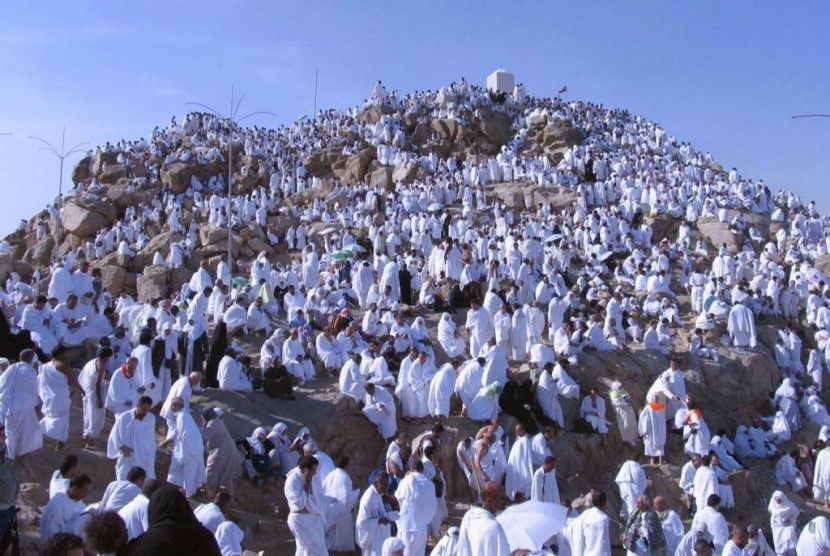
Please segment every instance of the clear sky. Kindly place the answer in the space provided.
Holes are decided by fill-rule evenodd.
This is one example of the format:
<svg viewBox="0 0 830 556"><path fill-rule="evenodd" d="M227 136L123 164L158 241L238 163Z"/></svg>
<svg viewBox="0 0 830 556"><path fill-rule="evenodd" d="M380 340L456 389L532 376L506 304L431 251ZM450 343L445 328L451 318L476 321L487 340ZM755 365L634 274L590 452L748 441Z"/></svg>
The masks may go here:
<svg viewBox="0 0 830 556"><path fill-rule="evenodd" d="M821 212L830 212L827 147L830 143L830 118L791 120L791 114L830 112L830 37L830 6L825 2L729 2L605 1L541 2L352 0L338 2L255 0L97 2L6 2L0 22L0 131L14 134L0 137L0 233L4 234L45 206L57 193L58 162L26 137L33 134L58 142L62 125L67 125L67 144L147 137L153 128L187 112L186 101L198 101L226 111L232 86L247 95L240 112L268 110L280 117L251 118L250 123L277 125L312 111L315 69L319 69L318 107L346 107L361 103L379 78L391 89L407 91L439 87L461 77L482 84L488 73L499 66L511 70L533 96L551 96L567 84L569 97L628 109L663 124L670 134L714 155L726 168L736 166L743 175L763 179L768 186L793 190L818 202ZM75 156L63 174L67 183Z"/></svg>

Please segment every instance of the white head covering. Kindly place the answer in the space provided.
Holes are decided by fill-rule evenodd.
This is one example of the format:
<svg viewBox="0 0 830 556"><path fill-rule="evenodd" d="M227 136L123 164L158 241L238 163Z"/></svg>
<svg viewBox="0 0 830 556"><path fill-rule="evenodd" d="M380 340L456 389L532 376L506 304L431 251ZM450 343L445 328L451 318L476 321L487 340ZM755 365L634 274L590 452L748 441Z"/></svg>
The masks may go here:
<svg viewBox="0 0 830 556"><path fill-rule="evenodd" d="M390 537L384 541L382 548L382 556L393 556L394 553L405 549L405 544L401 540L396 537Z"/></svg>
<svg viewBox="0 0 830 556"><path fill-rule="evenodd" d="M225 521L219 525L215 533L216 540L221 552L222 556L241 556L242 552L241 543L244 537L244 533L233 521Z"/></svg>

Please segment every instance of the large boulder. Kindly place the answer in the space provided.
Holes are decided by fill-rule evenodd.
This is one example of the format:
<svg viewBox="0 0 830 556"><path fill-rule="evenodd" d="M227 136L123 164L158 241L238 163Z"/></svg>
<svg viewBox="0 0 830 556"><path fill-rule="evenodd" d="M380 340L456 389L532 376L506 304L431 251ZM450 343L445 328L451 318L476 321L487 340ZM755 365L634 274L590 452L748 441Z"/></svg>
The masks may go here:
<svg viewBox="0 0 830 556"><path fill-rule="evenodd" d="M391 192L395 190L395 182L393 178L394 167L388 166L384 166L371 173L369 180L369 185L373 188L379 187L388 192Z"/></svg>
<svg viewBox="0 0 830 556"><path fill-rule="evenodd" d="M92 156L87 156L78 162L73 169L71 178L73 183L77 184L85 182L91 177L90 168L92 161Z"/></svg>
<svg viewBox="0 0 830 556"><path fill-rule="evenodd" d="M121 164L105 164L98 176L99 181L104 184L111 184L127 177L127 168Z"/></svg>
<svg viewBox="0 0 830 556"><path fill-rule="evenodd" d="M0 283L5 283L13 269L14 265L13 259L11 255L6 253L2 253L4 254L0 254Z"/></svg>
<svg viewBox="0 0 830 556"><path fill-rule="evenodd" d="M332 173L332 167L345 158L342 152L342 147L332 147L327 149L323 149L309 156L304 160L303 164L310 176L327 177Z"/></svg>
<svg viewBox="0 0 830 556"><path fill-rule="evenodd" d="M102 276L101 278L102 284L113 296L117 295L124 286L126 280L127 272L123 267L114 265L107 265L102 268Z"/></svg>
<svg viewBox="0 0 830 556"><path fill-rule="evenodd" d="M376 105L367 108L356 117L358 123L365 124L375 124L380 120L383 115L390 114L394 111L391 108L385 105Z"/></svg>
<svg viewBox="0 0 830 556"><path fill-rule="evenodd" d="M479 117L476 128L487 141L478 141L479 147L484 147L483 150L489 154L495 154L499 152L500 148L508 142L512 136L512 118L507 114L499 112L486 108L483 108L478 111Z"/></svg>
<svg viewBox="0 0 830 556"><path fill-rule="evenodd" d="M509 209L516 211L521 211L526 209L525 193L523 189L528 185L516 182L510 182L508 183L500 183L486 186L490 193L506 204Z"/></svg>
<svg viewBox="0 0 830 556"><path fill-rule="evenodd" d="M358 151L345 159L341 158L339 162L332 166L332 170L336 177L342 182L346 184L352 184L363 181L365 175L370 163L376 158L376 149L372 146Z"/></svg>
<svg viewBox="0 0 830 556"><path fill-rule="evenodd" d="M90 238L102 228L108 227L115 221L117 214L115 207L109 203L81 197L74 197L69 199L62 209L61 214L61 224L64 229L81 238Z"/></svg>
<svg viewBox="0 0 830 556"><path fill-rule="evenodd" d="M125 211L128 207L138 205L142 203L149 203L152 199L153 195L153 191L144 191L138 190L130 184L130 180L126 178L122 178L115 183L107 186L107 197L116 207L120 211Z"/></svg>
<svg viewBox="0 0 830 556"><path fill-rule="evenodd" d="M742 236L732 231L726 223L722 223L716 218L700 218L697 222L697 229L706 241L718 250L725 244L730 254L736 254L741 248L743 240Z"/></svg>
<svg viewBox="0 0 830 556"><path fill-rule="evenodd" d="M426 171L416 163L412 161L405 161L407 162L402 162L395 166L392 174L392 178L395 183L399 182L408 185L416 181L423 181L427 176Z"/></svg>
<svg viewBox="0 0 830 556"><path fill-rule="evenodd" d="M55 242L54 238L50 236L46 236L27 249L24 255L24 260L43 268L49 264L54 254Z"/></svg>
<svg viewBox="0 0 830 556"><path fill-rule="evenodd" d="M188 162L182 162L178 161L168 164L166 163L161 167L160 176L162 182L170 186L171 193L176 194L183 194L190 186L191 178L193 174L198 174L198 169L196 164Z"/></svg>
<svg viewBox="0 0 830 556"><path fill-rule="evenodd" d="M168 268L159 266L149 266L138 276L137 283L138 300L142 302L147 302L157 298L166 296L170 289L168 285L170 277L170 272Z"/></svg>
<svg viewBox="0 0 830 556"><path fill-rule="evenodd" d="M286 233L290 227L296 228L300 223L299 217L287 215L276 215L267 217L267 223L274 227L276 234L280 239L284 238Z"/></svg>

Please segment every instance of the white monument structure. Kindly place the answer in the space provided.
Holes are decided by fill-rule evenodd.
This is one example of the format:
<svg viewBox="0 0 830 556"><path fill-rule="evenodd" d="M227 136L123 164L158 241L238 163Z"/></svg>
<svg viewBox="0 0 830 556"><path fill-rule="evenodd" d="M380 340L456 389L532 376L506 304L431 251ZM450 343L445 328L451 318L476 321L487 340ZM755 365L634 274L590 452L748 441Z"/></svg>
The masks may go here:
<svg viewBox="0 0 830 556"><path fill-rule="evenodd" d="M515 84L515 78L513 74L504 69L497 69L487 77L486 84L487 91L492 91L501 92L509 94L513 92Z"/></svg>

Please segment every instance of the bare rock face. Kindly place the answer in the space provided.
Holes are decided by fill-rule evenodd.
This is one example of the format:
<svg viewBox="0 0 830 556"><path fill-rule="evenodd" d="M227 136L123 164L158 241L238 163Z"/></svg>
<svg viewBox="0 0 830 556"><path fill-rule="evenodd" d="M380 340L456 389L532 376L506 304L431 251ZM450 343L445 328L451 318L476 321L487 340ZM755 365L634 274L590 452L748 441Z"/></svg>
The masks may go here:
<svg viewBox="0 0 830 556"><path fill-rule="evenodd" d="M124 286L126 280L127 272L122 266L108 265L102 268L102 285L110 292L114 295L117 295Z"/></svg>
<svg viewBox="0 0 830 556"><path fill-rule="evenodd" d="M487 189L489 193L502 201L511 209L515 211L521 211L536 208L540 204L552 204L555 211L567 206L576 201L577 196L575 192L566 188L555 186L541 186L519 182L507 182L488 185Z"/></svg>
<svg viewBox="0 0 830 556"><path fill-rule="evenodd" d="M378 122L383 115L390 114L394 111L389 107L385 105L376 106L378 105L367 108L356 117L358 122L364 124L374 124Z"/></svg>
<svg viewBox="0 0 830 556"><path fill-rule="evenodd" d="M342 153L342 147L332 147L327 149L323 149L318 152L311 155L304 160L303 164L307 171L311 176L322 177L329 177L332 173L332 167L339 163L345 157Z"/></svg>
<svg viewBox="0 0 830 556"><path fill-rule="evenodd" d="M118 180L117 182L107 187L107 197L116 207L120 211L125 211L128 207L150 202L154 193L147 191L128 191L130 179L123 178Z"/></svg>
<svg viewBox="0 0 830 556"><path fill-rule="evenodd" d="M24 253L24 260L41 267L47 266L51 260L54 253L55 242L54 238L49 235L38 241Z"/></svg>
<svg viewBox="0 0 830 556"><path fill-rule="evenodd" d="M728 224L719 222L716 218L700 218L697 223L697 229L706 241L711 244L714 248L719 249L725 244L730 254L735 254L740 250L742 243L742 237L734 232L729 228Z"/></svg>
<svg viewBox="0 0 830 556"><path fill-rule="evenodd" d="M426 171L414 162L410 161L398 163L392 174L392 178L395 183L399 182L408 185L418 180L424 180L427 176Z"/></svg>
<svg viewBox="0 0 830 556"><path fill-rule="evenodd" d="M90 238L101 229L109 226L115 221L117 214L115 207L110 203L78 197L69 199L62 209L61 216L61 225L67 231L81 238Z"/></svg>
<svg viewBox="0 0 830 556"><path fill-rule="evenodd" d="M165 296L170 290L168 283L170 279L170 272L167 267L151 266L144 269L137 281L138 299L142 302L148 302L153 299Z"/></svg>
<svg viewBox="0 0 830 556"><path fill-rule="evenodd" d="M553 162L557 163L562 160L565 152L572 147L581 144L584 139L584 134L582 130L573 126L571 121L556 119L551 122L545 117L537 116L530 121L530 124L523 149L536 154L546 153Z"/></svg>
<svg viewBox="0 0 830 556"><path fill-rule="evenodd" d="M0 282L5 282L8 278L10 274L13 270L13 257L9 254L4 253L0 255Z"/></svg>
<svg viewBox="0 0 830 556"><path fill-rule="evenodd" d="M372 172L369 178L369 185L373 188L379 187L388 192L394 191L395 187L395 183L393 176L394 168L390 166L384 166Z"/></svg>
<svg viewBox="0 0 830 556"><path fill-rule="evenodd" d="M353 184L362 181L366 173L370 163L376 158L376 149L373 147L366 147L344 159L342 157L337 163L332 165L332 171L337 178L342 182L346 184Z"/></svg>
<svg viewBox="0 0 830 556"><path fill-rule="evenodd" d="M75 184L85 182L91 177L90 168L92 161L92 156L87 156L78 162L73 169L71 180Z"/></svg>
<svg viewBox="0 0 830 556"><path fill-rule="evenodd" d="M190 185L192 175L197 174L198 170L195 163L177 161L169 164L164 164L161 169L160 174L161 181L170 186L170 189L173 194L181 194L185 192Z"/></svg>

